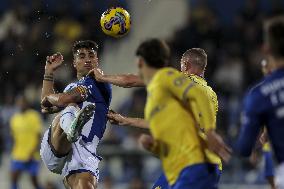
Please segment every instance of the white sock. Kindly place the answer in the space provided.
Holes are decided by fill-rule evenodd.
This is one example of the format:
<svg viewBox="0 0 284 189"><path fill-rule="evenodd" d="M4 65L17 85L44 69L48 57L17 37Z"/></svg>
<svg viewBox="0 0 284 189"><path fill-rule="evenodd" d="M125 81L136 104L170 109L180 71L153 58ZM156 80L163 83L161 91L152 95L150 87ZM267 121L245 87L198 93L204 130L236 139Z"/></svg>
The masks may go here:
<svg viewBox="0 0 284 189"><path fill-rule="evenodd" d="M75 119L77 110L79 110L75 107L73 106L67 106L61 113L60 122L60 126L66 134L69 133L71 126L72 121Z"/></svg>

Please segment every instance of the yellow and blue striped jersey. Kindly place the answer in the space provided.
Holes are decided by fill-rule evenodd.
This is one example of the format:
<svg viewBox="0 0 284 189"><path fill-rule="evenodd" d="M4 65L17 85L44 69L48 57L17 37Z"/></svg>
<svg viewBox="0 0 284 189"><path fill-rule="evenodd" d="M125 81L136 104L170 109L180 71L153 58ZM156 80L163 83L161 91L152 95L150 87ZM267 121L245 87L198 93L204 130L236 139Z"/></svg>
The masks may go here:
<svg viewBox="0 0 284 189"><path fill-rule="evenodd" d="M19 113L17 113L13 115L10 121L11 132L14 144L13 145L12 153L12 157L14 160L23 161L28 161L32 155L34 159L39 160L39 150L34 150L38 148L39 144L39 135L41 134L42 128L42 124L41 117L39 113L33 110L27 110L27 111Z"/></svg>
<svg viewBox="0 0 284 189"><path fill-rule="evenodd" d="M221 159L214 153L209 151L202 141L205 136L204 131L216 127L216 117L218 106L216 94L201 77L190 75L191 76L186 76L182 73L172 68L163 68L156 73L147 87L147 101L145 109L145 117L150 126L150 131L156 142L157 146L157 154L161 159L164 171L168 180L170 185L174 184L177 179L180 172L188 166L207 162L221 165Z"/></svg>

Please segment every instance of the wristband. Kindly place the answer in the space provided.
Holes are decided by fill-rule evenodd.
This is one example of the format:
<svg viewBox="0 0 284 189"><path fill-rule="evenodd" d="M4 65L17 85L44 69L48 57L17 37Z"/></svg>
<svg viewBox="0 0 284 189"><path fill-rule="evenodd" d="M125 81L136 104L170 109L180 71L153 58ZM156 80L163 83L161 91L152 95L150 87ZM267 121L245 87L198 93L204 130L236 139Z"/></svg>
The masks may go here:
<svg viewBox="0 0 284 189"><path fill-rule="evenodd" d="M53 75L46 75L48 74L44 75L44 76L43 80L48 81L54 81L54 79Z"/></svg>

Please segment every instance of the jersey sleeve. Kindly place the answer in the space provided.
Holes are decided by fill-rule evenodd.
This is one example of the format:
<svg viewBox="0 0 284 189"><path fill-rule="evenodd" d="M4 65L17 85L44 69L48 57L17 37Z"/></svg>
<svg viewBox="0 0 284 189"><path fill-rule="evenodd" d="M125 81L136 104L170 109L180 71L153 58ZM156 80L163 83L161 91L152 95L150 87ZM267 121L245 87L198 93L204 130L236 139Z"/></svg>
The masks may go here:
<svg viewBox="0 0 284 189"><path fill-rule="evenodd" d="M88 87L88 85L84 82L80 83L77 83L79 84L73 83L69 84L64 90L64 93L67 93L71 91L71 90L75 90L75 91L80 93L82 98L83 99L87 99L88 97L92 92L89 88L90 88L92 87Z"/></svg>
<svg viewBox="0 0 284 189"><path fill-rule="evenodd" d="M177 71L170 70L165 73L166 82L163 82L167 90L175 97L182 102L182 103L193 116L197 123L197 129L203 133L212 128L215 129L214 122L215 118L214 109L210 97L205 88L199 84L198 84L183 74Z"/></svg>
<svg viewBox="0 0 284 189"><path fill-rule="evenodd" d="M241 129L240 134L235 147L235 151L239 154L243 156L248 156L251 154L252 150L254 147L258 136L263 124L262 125L262 120L260 110L258 103L261 102L261 101L255 92L250 92L246 97L244 101L244 105L241 117Z"/></svg>

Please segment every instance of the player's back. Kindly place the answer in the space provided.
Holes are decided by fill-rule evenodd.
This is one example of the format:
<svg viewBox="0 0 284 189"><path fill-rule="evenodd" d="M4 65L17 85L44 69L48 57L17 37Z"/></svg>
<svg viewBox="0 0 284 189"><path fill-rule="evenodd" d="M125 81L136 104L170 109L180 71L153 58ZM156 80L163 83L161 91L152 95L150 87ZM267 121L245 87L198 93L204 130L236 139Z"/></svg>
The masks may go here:
<svg viewBox="0 0 284 189"><path fill-rule="evenodd" d="M251 92L251 97L255 99L257 106L255 109L259 116L261 123L265 124L267 128L268 134L275 152L276 157L279 162L284 162L284 142L283 138L284 134L284 126L283 128L284 120L284 68L279 70L275 71L270 75L264 79L262 83L261 83L255 88Z"/></svg>
<svg viewBox="0 0 284 189"><path fill-rule="evenodd" d="M216 121L218 109L218 99L216 94L212 88L208 85L207 84L206 80L203 78L193 74L191 74L190 76L189 74L189 79L190 79L197 84L204 88L211 99L210 104L212 107L214 111L215 116L214 117L212 125L213 125L214 129L216 129ZM208 149L205 149L206 158L207 158L209 162L218 162L219 168L221 171L222 169L222 162L219 156L218 156L213 152ZM203 132L199 134L202 135L205 137Z"/></svg>

